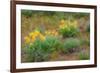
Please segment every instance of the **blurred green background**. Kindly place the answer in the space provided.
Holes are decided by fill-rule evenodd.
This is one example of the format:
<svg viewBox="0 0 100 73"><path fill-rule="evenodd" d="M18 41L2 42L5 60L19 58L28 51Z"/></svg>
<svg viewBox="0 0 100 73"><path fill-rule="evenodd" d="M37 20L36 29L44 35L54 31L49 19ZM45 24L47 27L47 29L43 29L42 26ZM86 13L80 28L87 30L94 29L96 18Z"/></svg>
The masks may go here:
<svg viewBox="0 0 100 73"><path fill-rule="evenodd" d="M21 10L21 41L22 49L21 55L22 53L21 59L22 57L22 62L30 62L47 61L64 60L82 60L89 59L90 41L90 14L88 13L71 12L67 12L51 11L43 11L25 10ZM27 44L26 45L25 41L24 37L28 35L29 35L30 32L34 32L34 30L37 30L46 37L46 41L48 40L48 36L45 35L45 32L46 31L50 30L51 31L53 30L57 32L58 34L57 36L49 37L49 42L50 41L56 41L58 45L60 43L61 47L56 47L53 44L50 46L54 46L50 48L50 47L46 45L48 48L48 50L52 48L59 48L51 52L45 51L42 49L36 50L40 47L37 47L42 44L41 43L41 41L36 40L36 42L31 42L32 44L33 45ZM37 42L40 43L36 48L38 48L34 51L33 52L34 45ZM65 28L59 28L59 24L60 25L63 24ZM44 52L40 52L36 54L35 53L39 51L43 51ZM72 27L75 25L76 25L76 27ZM66 43L62 44L61 43L65 42ZM67 24L68 26L68 27L66 26ZM47 43L43 44L45 45ZM58 41L55 40L57 39ZM42 43L44 43L43 41ZM57 44L56 46L58 46ZM70 26L71 25L73 26ZM47 56L44 56L45 55Z"/></svg>

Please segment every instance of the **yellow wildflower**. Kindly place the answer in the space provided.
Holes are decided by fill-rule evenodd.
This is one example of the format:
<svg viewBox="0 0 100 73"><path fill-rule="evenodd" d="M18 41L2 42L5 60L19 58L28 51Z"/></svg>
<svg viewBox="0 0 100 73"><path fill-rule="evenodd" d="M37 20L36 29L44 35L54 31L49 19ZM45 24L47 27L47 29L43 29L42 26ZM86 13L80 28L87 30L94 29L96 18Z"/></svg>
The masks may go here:
<svg viewBox="0 0 100 73"><path fill-rule="evenodd" d="M32 42L34 42L36 38L35 36L32 36Z"/></svg>
<svg viewBox="0 0 100 73"><path fill-rule="evenodd" d="M49 34L48 31L45 31L45 34L48 35Z"/></svg>
<svg viewBox="0 0 100 73"><path fill-rule="evenodd" d="M25 43L29 43L30 41L30 39L27 35L25 38L24 36Z"/></svg>
<svg viewBox="0 0 100 73"><path fill-rule="evenodd" d="M57 31L56 30L52 30L51 33L51 35L56 36Z"/></svg>
<svg viewBox="0 0 100 73"><path fill-rule="evenodd" d="M58 35L58 32L55 30L47 30L49 31L45 31L46 36L47 35L51 35L54 36Z"/></svg>
<svg viewBox="0 0 100 73"><path fill-rule="evenodd" d="M68 25L60 25L59 27L60 29L64 29L68 27Z"/></svg>
<svg viewBox="0 0 100 73"><path fill-rule="evenodd" d="M29 36L31 37L35 34L32 32L28 34L30 35Z"/></svg>
<svg viewBox="0 0 100 73"><path fill-rule="evenodd" d="M51 31L49 30L47 31L45 31L46 36L47 35L50 35L51 33Z"/></svg>
<svg viewBox="0 0 100 73"><path fill-rule="evenodd" d="M58 34L58 32L55 32L54 35L57 36Z"/></svg>
<svg viewBox="0 0 100 73"><path fill-rule="evenodd" d="M45 39L45 35L44 37L41 33L39 36L42 41L46 40Z"/></svg>
<svg viewBox="0 0 100 73"><path fill-rule="evenodd" d="M60 22L60 23L62 26L65 22L66 21L62 19Z"/></svg>
<svg viewBox="0 0 100 73"><path fill-rule="evenodd" d="M39 35L40 33L37 29L36 31L35 29L34 34Z"/></svg>

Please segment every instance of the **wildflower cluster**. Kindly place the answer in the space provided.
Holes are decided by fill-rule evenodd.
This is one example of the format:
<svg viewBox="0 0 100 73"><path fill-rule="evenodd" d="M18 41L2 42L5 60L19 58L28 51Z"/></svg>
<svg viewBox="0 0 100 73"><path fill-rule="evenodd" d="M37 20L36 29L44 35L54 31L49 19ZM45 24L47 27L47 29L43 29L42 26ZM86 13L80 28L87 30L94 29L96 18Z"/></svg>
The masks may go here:
<svg viewBox="0 0 100 73"><path fill-rule="evenodd" d="M46 32L45 30L45 35L57 36L58 36L58 32L55 30L47 30Z"/></svg>
<svg viewBox="0 0 100 73"><path fill-rule="evenodd" d="M39 32L41 31L36 30L33 32L29 33L29 35L24 37L25 42L28 43L33 42L38 38L43 41L44 39L45 41L45 36L41 33Z"/></svg>
<svg viewBox="0 0 100 73"><path fill-rule="evenodd" d="M78 30L77 28L78 22L76 20L70 21L61 20L59 27L59 31L62 36L65 37L72 37L76 35Z"/></svg>

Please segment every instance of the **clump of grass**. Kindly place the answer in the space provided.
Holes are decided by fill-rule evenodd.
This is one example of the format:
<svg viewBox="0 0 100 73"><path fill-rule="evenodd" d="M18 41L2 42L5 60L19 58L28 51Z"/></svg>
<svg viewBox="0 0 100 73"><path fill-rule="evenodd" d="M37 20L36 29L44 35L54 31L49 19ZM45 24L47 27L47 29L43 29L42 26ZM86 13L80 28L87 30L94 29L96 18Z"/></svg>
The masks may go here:
<svg viewBox="0 0 100 73"><path fill-rule="evenodd" d="M82 60L88 60L90 58L89 53L85 53L81 52L80 54L79 52L79 59Z"/></svg>
<svg viewBox="0 0 100 73"><path fill-rule="evenodd" d="M63 47L63 52L68 53L70 53L76 50L80 45L80 40L76 38L70 38L66 40L65 41Z"/></svg>
<svg viewBox="0 0 100 73"><path fill-rule="evenodd" d="M45 40L41 40L38 38L32 43L31 43L27 46L26 47L27 54L30 59L28 59L32 62L36 62L47 61L51 58L52 52L58 51L60 47L60 42L58 38L53 36L46 36L46 39Z"/></svg>
<svg viewBox="0 0 100 73"><path fill-rule="evenodd" d="M49 51L51 50L45 47L47 46L44 46L43 40L42 42L39 38L37 39L32 43L29 45L28 46L26 49L27 51L27 56L28 56L30 61L32 62L36 62L47 61L49 59L49 55L51 51Z"/></svg>
<svg viewBox="0 0 100 73"><path fill-rule="evenodd" d="M78 25L77 21L73 20L75 21L67 21L66 23L64 19L63 22L62 20L59 26L59 32L64 38L69 37L73 37L77 35L79 31L77 25Z"/></svg>

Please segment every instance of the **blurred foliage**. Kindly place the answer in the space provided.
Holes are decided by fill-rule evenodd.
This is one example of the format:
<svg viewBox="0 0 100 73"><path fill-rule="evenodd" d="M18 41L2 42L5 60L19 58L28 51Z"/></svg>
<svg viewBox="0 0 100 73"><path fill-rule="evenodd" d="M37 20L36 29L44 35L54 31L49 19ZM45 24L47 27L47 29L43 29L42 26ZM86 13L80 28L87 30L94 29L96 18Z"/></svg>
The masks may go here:
<svg viewBox="0 0 100 73"><path fill-rule="evenodd" d="M81 43L80 41L81 45L91 46L90 45L90 40L88 39L80 39Z"/></svg>
<svg viewBox="0 0 100 73"><path fill-rule="evenodd" d="M85 33L86 36L90 36L86 34L90 34L87 32L90 32L90 25L87 25L89 24L85 22L90 19L89 17L89 13L74 12L70 12L52 11L44 11L24 10L24 8L21 12L22 15L21 20L21 31L22 35L21 37L22 49L22 53L25 52L25 54L23 55L27 56L26 62L39 62L52 60L56 60L60 54L60 53L64 53L66 56L66 54L75 52L76 50L80 48L81 45L89 46L90 44L89 38L86 39L86 40L83 38L84 34ZM82 59L87 59L87 56L83 55L83 53L81 54L79 54L79 58ZM85 32L84 32L80 31L83 30L85 30ZM85 27L86 25L86 28L82 28ZM82 33L81 34L81 35L78 34Z"/></svg>
<svg viewBox="0 0 100 73"><path fill-rule="evenodd" d="M62 20L59 26L59 31L62 36L63 34L64 39L66 37L73 37L77 35L79 31L78 27L77 26L78 24L76 20L72 21L67 21L67 23L65 23L65 20Z"/></svg>
<svg viewBox="0 0 100 73"><path fill-rule="evenodd" d="M67 39L66 39L63 45L63 52L66 53L71 53L75 51L81 44L80 45L80 40L76 38L69 38Z"/></svg>
<svg viewBox="0 0 100 73"><path fill-rule="evenodd" d="M44 42L46 46L44 47L51 49L53 51L59 50L61 46L60 43L61 43L60 39L54 36L46 36L46 40Z"/></svg>
<svg viewBox="0 0 100 73"><path fill-rule="evenodd" d="M58 51L60 48L60 43L59 39L58 39L55 37L51 36L47 36L45 40L43 41L38 38L32 43L29 44L25 46L27 54L30 59L29 60L33 62L47 61L51 58L52 52Z"/></svg>
<svg viewBox="0 0 100 73"><path fill-rule="evenodd" d="M58 12L54 11L56 12L52 11L42 11L36 10L38 11L34 10L36 11L32 10L24 10L23 8L22 13L22 15L29 16L29 17L33 15L36 16L45 16L56 17L56 16L60 18L57 18L61 20L62 19L68 19L69 18L70 19L77 18L77 19L82 17L89 16L89 13L85 13L75 12L66 12L56 11Z"/></svg>
<svg viewBox="0 0 100 73"><path fill-rule="evenodd" d="M21 11L22 15L24 15L28 17L31 17L33 13L33 11L29 10L23 10Z"/></svg>
<svg viewBox="0 0 100 73"><path fill-rule="evenodd" d="M90 25L87 25L86 31L89 32L90 32Z"/></svg>
<svg viewBox="0 0 100 73"><path fill-rule="evenodd" d="M29 58L31 58L31 62L37 62L44 61L48 60L48 58L50 50L47 48L43 48L43 42L39 39L37 39L33 42L35 43L32 43L29 45L28 46L26 49L28 51L26 51Z"/></svg>
<svg viewBox="0 0 100 73"><path fill-rule="evenodd" d="M82 60L89 60L90 56L89 53L80 52L79 55L79 59Z"/></svg>

